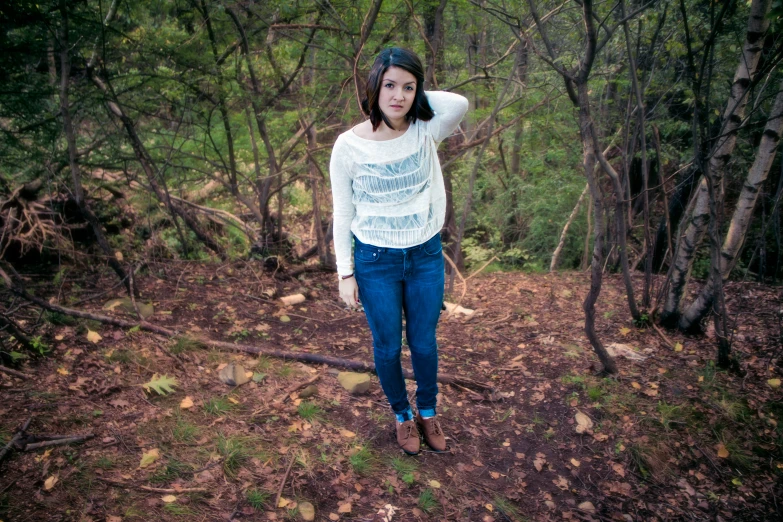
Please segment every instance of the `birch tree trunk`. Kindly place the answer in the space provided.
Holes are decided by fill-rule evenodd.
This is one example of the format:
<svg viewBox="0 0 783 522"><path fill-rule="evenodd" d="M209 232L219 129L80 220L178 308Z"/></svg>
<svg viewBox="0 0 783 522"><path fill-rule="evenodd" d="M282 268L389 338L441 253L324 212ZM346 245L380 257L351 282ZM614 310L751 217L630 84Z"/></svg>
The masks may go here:
<svg viewBox="0 0 783 522"><path fill-rule="evenodd" d="M772 165L783 128L783 82L782 82L764 131L757 153L739 197L732 219L721 249L720 264L721 277L725 281L736 264L741 249L745 239L761 186L766 180ZM685 311L679 319L679 328L687 331L693 329L709 311L714 299L714 278L710 277L698 296Z"/></svg>
<svg viewBox="0 0 783 522"><path fill-rule="evenodd" d="M560 254L564 245L567 232L574 219L577 214L581 204L585 197L589 189L589 185L586 185L568 219L561 233L559 242L553 254L549 269L550 273L554 271L558 263Z"/></svg>
<svg viewBox="0 0 783 522"><path fill-rule="evenodd" d="M731 157L736 143L736 133L744 117L748 91L757 67L763 46L764 35L769 25L769 21L766 16L771 6L771 0L752 0L745 41L726 107L723 114L720 136L711 152L708 167L713 178L714 187L720 198L725 168ZM705 234L710 218L710 202L707 178L701 180L696 197L696 202L685 232L679 241L664 308L661 318L662 323L669 326L676 324L679 318L681 301L689 278L696 250Z"/></svg>

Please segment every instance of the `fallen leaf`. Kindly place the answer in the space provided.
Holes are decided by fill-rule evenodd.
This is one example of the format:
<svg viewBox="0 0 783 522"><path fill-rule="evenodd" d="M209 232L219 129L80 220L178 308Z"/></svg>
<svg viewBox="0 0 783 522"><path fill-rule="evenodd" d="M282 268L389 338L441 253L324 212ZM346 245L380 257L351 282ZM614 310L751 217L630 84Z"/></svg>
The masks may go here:
<svg viewBox="0 0 783 522"><path fill-rule="evenodd" d="M357 436L354 432L344 429L339 429L340 433L343 437L348 438L353 438Z"/></svg>
<svg viewBox="0 0 783 522"><path fill-rule="evenodd" d="M435 480L430 480L429 483L430 487L437 489L441 488L441 484L439 481Z"/></svg>
<svg viewBox="0 0 783 522"><path fill-rule="evenodd" d="M500 473L498 472L490 472L490 476L494 479L496 480L500 478Z"/></svg>
<svg viewBox="0 0 783 522"><path fill-rule="evenodd" d="M635 389L641 389L641 385L637 382L636 383L635 381L631 383L631 386Z"/></svg>
<svg viewBox="0 0 783 522"><path fill-rule="evenodd" d="M283 315L279 318L281 322L286 323L290 322L291 318L286 315Z"/></svg>
<svg viewBox="0 0 783 522"><path fill-rule="evenodd" d="M178 498L174 495L166 495L160 498L165 503L172 503L176 501L177 499Z"/></svg>
<svg viewBox="0 0 783 522"><path fill-rule="evenodd" d="M287 499L281 496L277 506L279 508L283 508L290 504L290 500Z"/></svg>
<svg viewBox="0 0 783 522"><path fill-rule="evenodd" d="M620 334L623 336L627 336L630 332L631 331L630 329L626 327L622 327L621 329L620 327Z"/></svg>
<svg viewBox="0 0 783 522"><path fill-rule="evenodd" d="M157 374L153 374L152 379L141 386L149 393L153 390L158 394L163 395L174 392L173 387L179 385L174 377L168 377L167 375L159 376Z"/></svg>
<svg viewBox="0 0 783 522"><path fill-rule="evenodd" d="M680 352L683 350L683 346L681 343L677 342L674 346L674 351L676 352Z"/></svg>
<svg viewBox="0 0 783 522"><path fill-rule="evenodd" d="M488 503L484 506L488 511L493 512L494 508L492 504Z"/></svg>
<svg viewBox="0 0 783 522"><path fill-rule="evenodd" d="M577 423L576 430L577 433L585 433L593 427L593 421L585 414L581 412L576 412L575 419Z"/></svg>
<svg viewBox="0 0 783 522"><path fill-rule="evenodd" d="M96 332L88 329L88 332L86 336L87 340L95 344L99 343L102 339L102 337Z"/></svg>
<svg viewBox="0 0 783 522"><path fill-rule="evenodd" d="M139 468L145 468L154 463L160 456L159 449L155 448L143 453L140 463Z"/></svg>
<svg viewBox="0 0 783 522"><path fill-rule="evenodd" d="M347 502L341 505L340 505L338 509L338 513L351 513L352 509L352 506L350 502Z"/></svg>
<svg viewBox="0 0 783 522"><path fill-rule="evenodd" d="M338 521L340 517L336 514L334 513L330 513L329 515L329 519L333 521Z"/></svg>
<svg viewBox="0 0 783 522"><path fill-rule="evenodd" d="M194 405L193 399L189 396L187 396L181 401L180 405L180 409L188 409L193 407Z"/></svg>
<svg viewBox="0 0 783 522"><path fill-rule="evenodd" d="M625 470L623 465L619 463L615 463L613 464L612 465L612 469L619 475L624 478L625 476Z"/></svg>
<svg viewBox="0 0 783 522"><path fill-rule="evenodd" d="M781 386L781 379L777 378L773 378L775 379L770 379L767 381L769 386L775 388L777 388Z"/></svg>
<svg viewBox="0 0 783 522"><path fill-rule="evenodd" d="M578 506L579 509L590 513L595 513L596 509L594 505L590 502L586 501L581 503Z"/></svg>
<svg viewBox="0 0 783 522"><path fill-rule="evenodd" d="M571 458L570 462L572 462L570 463L576 467L579 467L581 464L582 463L578 460L574 458Z"/></svg>
<svg viewBox="0 0 783 522"><path fill-rule="evenodd" d="M63 375L69 375L70 372L65 368L63 367L58 367L56 371L57 371L58 374Z"/></svg>
<svg viewBox="0 0 783 522"><path fill-rule="evenodd" d="M64 339L64 335L60 334L55 336L55 340L60 341L62 341Z"/></svg>
<svg viewBox="0 0 783 522"><path fill-rule="evenodd" d="M718 457L722 458L726 458L730 455L727 449L723 443L719 443L717 447L717 453Z"/></svg>
<svg viewBox="0 0 783 522"><path fill-rule="evenodd" d="M533 463L536 470L540 472L542 471L543 467L546 462L546 459L542 457L537 457L539 458L534 459Z"/></svg>
<svg viewBox="0 0 783 522"><path fill-rule="evenodd" d="M55 474L47 478L44 484L44 488L46 491L50 491L56 484L58 482L58 478Z"/></svg>
<svg viewBox="0 0 783 522"><path fill-rule="evenodd" d="M562 490L568 490L569 486L569 482L566 478L562 476L558 476L558 478L557 479L553 479L552 481L556 486Z"/></svg>

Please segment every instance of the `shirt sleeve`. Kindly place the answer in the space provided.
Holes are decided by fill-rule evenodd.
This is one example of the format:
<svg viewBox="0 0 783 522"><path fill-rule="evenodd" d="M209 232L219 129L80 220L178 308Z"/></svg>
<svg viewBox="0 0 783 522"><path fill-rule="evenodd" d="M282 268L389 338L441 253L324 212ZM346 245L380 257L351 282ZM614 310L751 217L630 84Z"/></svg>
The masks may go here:
<svg viewBox="0 0 783 522"><path fill-rule="evenodd" d="M353 202L352 179L350 169L350 161L344 143L338 138L333 147L329 169L331 186L333 198L333 234L337 269L338 275L351 275L354 269L352 254L352 239L351 226L356 210Z"/></svg>
<svg viewBox="0 0 783 522"><path fill-rule="evenodd" d="M452 134L468 110L469 103L467 98L455 93L440 91L424 91L435 115L429 123L430 133L438 144Z"/></svg>

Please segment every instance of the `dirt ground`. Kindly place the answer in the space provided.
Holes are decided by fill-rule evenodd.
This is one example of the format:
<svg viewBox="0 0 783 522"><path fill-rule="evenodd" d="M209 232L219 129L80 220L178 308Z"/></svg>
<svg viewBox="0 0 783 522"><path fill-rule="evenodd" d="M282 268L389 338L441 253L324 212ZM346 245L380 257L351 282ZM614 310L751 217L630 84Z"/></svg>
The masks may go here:
<svg viewBox="0 0 783 522"><path fill-rule="evenodd" d="M406 457L394 443L391 413L374 374L367 394L350 395L338 382L335 368L208 348L190 340L186 333L230 342L365 361L372 360L371 338L363 313L346 311L338 302L333 274L309 273L285 282L262 273L260 266L240 261L232 264L152 263L137 278L143 294L139 302L154 304L151 322L184 334L176 339L23 308L16 313L29 327L38 321L42 355L25 360L16 368L33 376L27 380L0 373L0 441L4 445L30 417L28 436L95 434L86 442L12 453L0 466L0 521L121 521L303 520L310 502L317 520L471 521L628 520L783 520L783 443L781 389L781 289L747 282L727 285L728 307L736 323L732 346L745 374L716 370L714 331L695 338L668 331L669 344L655 329L633 325L619 276L607 275L596 313L599 336L618 353L619 376L596 378L598 362L584 336L582 302L589 286L589 274L569 272L552 275L489 273L471 279L460 305L476 311L471 316L443 313L438 332L441 371L489 384L498 391L490 397L461 386L441 385L439 413L451 450ZM50 273L26 273L29 290L61 304L133 320L123 309L102 310L108 300L122 295L109 275L70 270L52 288ZM239 364L254 377L242 386L230 387L219 380L219 371L229 363ZM174 392L160 395L141 385L162 375L175 378ZM271 297L303 293L307 301L287 308ZM316 378L317 394L301 399L297 387ZM457 283L452 302L463 292Z"/></svg>

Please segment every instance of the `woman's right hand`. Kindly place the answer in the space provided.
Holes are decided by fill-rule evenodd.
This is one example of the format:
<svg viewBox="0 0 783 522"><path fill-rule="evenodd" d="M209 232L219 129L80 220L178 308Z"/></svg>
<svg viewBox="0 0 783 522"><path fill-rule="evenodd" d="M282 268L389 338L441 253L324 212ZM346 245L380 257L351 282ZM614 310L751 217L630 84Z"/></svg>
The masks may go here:
<svg viewBox="0 0 783 522"><path fill-rule="evenodd" d="M339 294L341 298L349 308L354 309L359 307L358 286L355 277L351 277L344 279L340 279L339 284Z"/></svg>

